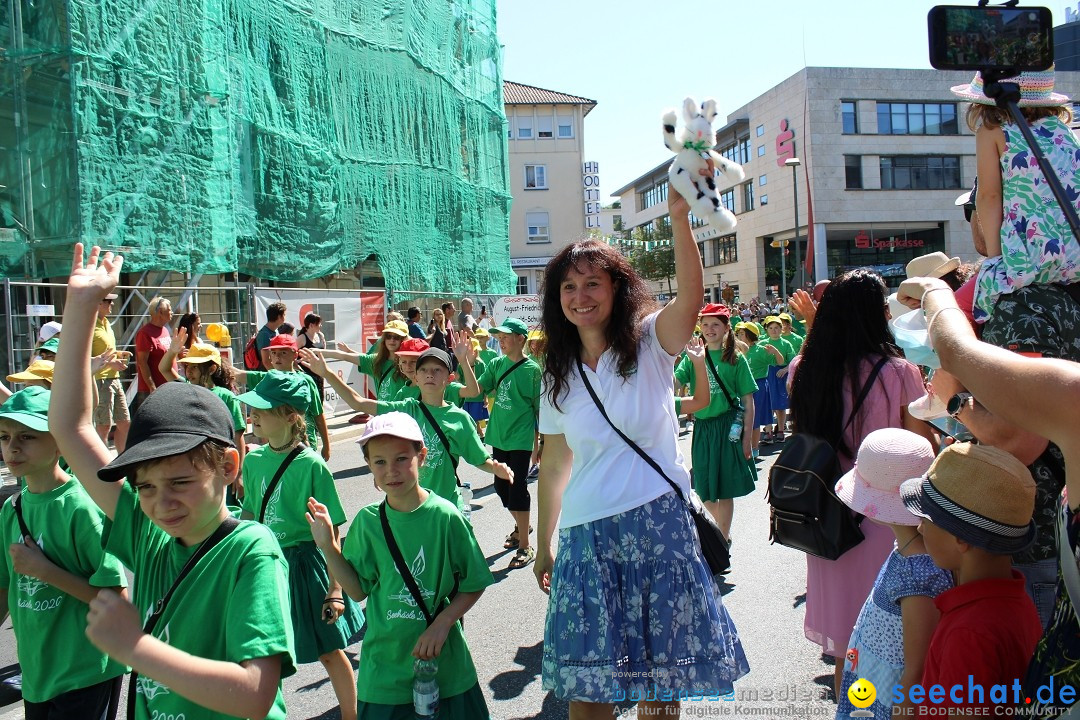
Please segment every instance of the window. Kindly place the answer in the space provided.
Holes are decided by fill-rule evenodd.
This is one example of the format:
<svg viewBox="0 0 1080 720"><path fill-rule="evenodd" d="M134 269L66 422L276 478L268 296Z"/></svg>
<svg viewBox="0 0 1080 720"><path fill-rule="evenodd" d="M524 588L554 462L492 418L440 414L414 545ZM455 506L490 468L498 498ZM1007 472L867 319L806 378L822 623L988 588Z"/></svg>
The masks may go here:
<svg viewBox="0 0 1080 720"><path fill-rule="evenodd" d="M759 185L764 187L767 183L767 175L762 175L760 176L759 177Z"/></svg>
<svg viewBox="0 0 1080 720"><path fill-rule="evenodd" d="M852 101L845 101L841 103L842 125L842 132L845 134L855 134L859 132L858 127L857 104Z"/></svg>
<svg viewBox="0 0 1080 720"><path fill-rule="evenodd" d="M705 260L705 249L704 242L698 242L697 245L701 259L702 265L704 266L706 265Z"/></svg>
<svg viewBox="0 0 1080 720"><path fill-rule="evenodd" d="M518 276L517 280L517 284L516 295L525 295L529 294L529 280L527 276Z"/></svg>
<svg viewBox="0 0 1080 720"><path fill-rule="evenodd" d="M738 148L741 159L737 161L741 164L745 164L749 162L751 158L751 140L747 137L740 142Z"/></svg>
<svg viewBox="0 0 1080 720"><path fill-rule="evenodd" d="M760 198L760 205L764 206L768 204L768 196L767 194L763 194Z"/></svg>
<svg viewBox="0 0 1080 720"><path fill-rule="evenodd" d="M881 185L882 190L919 190L942 189L959 189L961 185L959 156L881 156L880 161Z"/></svg>
<svg viewBox="0 0 1080 720"><path fill-rule="evenodd" d="M753 189L754 185L752 181L742 184L743 192L743 212L754 210L754 191Z"/></svg>
<svg viewBox="0 0 1080 720"><path fill-rule="evenodd" d="M539 116L537 119L537 138L547 138L549 139L554 137L553 130L553 120L551 116Z"/></svg>
<svg viewBox="0 0 1080 720"><path fill-rule="evenodd" d="M758 125L756 128L756 136L759 137L763 136L765 131L764 126L765 125Z"/></svg>
<svg viewBox="0 0 1080 720"><path fill-rule="evenodd" d="M668 188L668 182L664 180L649 188L639 194L640 204L640 209L643 210L667 200Z"/></svg>
<svg viewBox="0 0 1080 720"><path fill-rule="evenodd" d="M518 139L533 139L532 118L530 117L519 117L516 119L517 125L517 135Z"/></svg>
<svg viewBox="0 0 1080 720"><path fill-rule="evenodd" d="M706 222L703 220L695 217L693 213L690 213L689 218L690 219L692 228L695 229L705 226Z"/></svg>
<svg viewBox="0 0 1080 720"><path fill-rule="evenodd" d="M736 235L733 234L721 237L712 239L714 264L728 264L737 262L737 250Z"/></svg>
<svg viewBox="0 0 1080 720"><path fill-rule="evenodd" d="M513 137L513 131L512 124L508 119L507 126L507 139L512 141Z"/></svg>
<svg viewBox="0 0 1080 720"><path fill-rule="evenodd" d="M740 164L745 164L749 162L751 158L751 154L752 144L748 136L735 144L725 146L720 150L720 154L733 162Z"/></svg>
<svg viewBox="0 0 1080 720"><path fill-rule="evenodd" d="M527 238L527 243L550 243L549 212L545 211L526 212Z"/></svg>
<svg viewBox="0 0 1080 720"><path fill-rule="evenodd" d="M760 145L757 149L757 157L762 157L765 155L766 151L766 146L764 145Z"/></svg>
<svg viewBox="0 0 1080 720"><path fill-rule="evenodd" d="M546 176L546 165L525 165L525 189L547 189Z"/></svg>
<svg viewBox="0 0 1080 720"><path fill-rule="evenodd" d="M719 198L723 207L733 213L735 212L735 192L733 188L719 193Z"/></svg>
<svg viewBox="0 0 1080 720"><path fill-rule="evenodd" d="M559 116L557 119L557 123L558 137L564 139L574 137L573 128L573 118L570 116Z"/></svg>
<svg viewBox="0 0 1080 720"><path fill-rule="evenodd" d="M897 103L877 102L878 134L954 135L959 134L959 125L957 119L956 103Z"/></svg>
<svg viewBox="0 0 1080 720"><path fill-rule="evenodd" d="M845 155L846 189L863 189L862 168L862 160L861 156L855 155Z"/></svg>

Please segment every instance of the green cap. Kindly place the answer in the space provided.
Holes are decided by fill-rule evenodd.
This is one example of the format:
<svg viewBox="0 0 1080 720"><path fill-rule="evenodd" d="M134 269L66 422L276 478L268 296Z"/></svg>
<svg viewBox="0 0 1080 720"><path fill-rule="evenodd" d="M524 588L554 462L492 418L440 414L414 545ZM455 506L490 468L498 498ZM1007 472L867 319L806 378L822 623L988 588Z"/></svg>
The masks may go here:
<svg viewBox="0 0 1080 720"><path fill-rule="evenodd" d="M58 353L59 347L59 337L52 337L36 348L35 352L45 351L54 353Z"/></svg>
<svg viewBox="0 0 1080 720"><path fill-rule="evenodd" d="M50 390L36 386L31 386L12 394L0 407L0 418L7 418L36 431L48 432L48 411L51 394Z"/></svg>
<svg viewBox="0 0 1080 720"><path fill-rule="evenodd" d="M523 335L527 337L529 332L528 328L522 320L512 317L506 319L502 324L491 329L490 333L495 334L499 333Z"/></svg>
<svg viewBox="0 0 1080 720"><path fill-rule="evenodd" d="M270 370L253 389L239 396L238 400L257 409L268 409L285 405L305 413L312 401L305 373Z"/></svg>

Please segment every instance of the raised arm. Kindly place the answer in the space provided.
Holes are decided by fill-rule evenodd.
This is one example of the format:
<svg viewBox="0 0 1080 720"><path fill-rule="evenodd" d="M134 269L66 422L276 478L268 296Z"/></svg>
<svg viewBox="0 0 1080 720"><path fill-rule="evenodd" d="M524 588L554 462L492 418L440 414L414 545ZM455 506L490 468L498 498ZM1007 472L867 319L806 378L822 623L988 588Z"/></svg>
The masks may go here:
<svg viewBox="0 0 1080 720"><path fill-rule="evenodd" d="M686 347L687 355L690 359L694 370L694 384L695 392L693 396L683 399L681 406L683 414L693 414L709 406L711 400L711 387L704 353L706 352L703 342L698 338L692 338Z"/></svg>
<svg viewBox="0 0 1080 720"><path fill-rule="evenodd" d="M350 362L357 365L358 354L350 351L341 350L325 349L320 351L324 359ZM344 343L339 342L337 346L348 348Z"/></svg>
<svg viewBox="0 0 1080 720"><path fill-rule="evenodd" d="M656 335L662 347L672 355L677 355L692 337L704 291L703 271L701 258L694 240L689 219L689 204L672 186L668 194L669 214L672 229L676 279L678 284L678 293L675 299L662 309L656 321ZM713 166L710 160L707 173L713 173Z"/></svg>
<svg viewBox="0 0 1080 720"><path fill-rule="evenodd" d="M475 356L471 347L471 343L460 343L454 347L454 355L458 360L458 364L466 381L465 386L459 392L460 398L472 398L482 394L473 367L475 360Z"/></svg>
<svg viewBox="0 0 1080 720"><path fill-rule="evenodd" d="M110 519L114 516L123 481L107 482L99 480L96 473L113 458L92 423L92 380L90 370L92 338L97 307L102 299L117 285L124 258L107 251L102 257L97 246L92 248L88 259L83 263L83 243L75 243L71 275L69 279L63 319L65 324L63 342L56 359L49 412L49 429L56 441L59 451L93 500Z"/></svg>
<svg viewBox="0 0 1080 720"><path fill-rule="evenodd" d="M180 377L175 370L174 360L180 353L184 349L187 337L187 329L183 327L179 327L176 333L172 338L170 346L160 361L158 368L167 381L179 381Z"/></svg>
<svg viewBox="0 0 1080 720"><path fill-rule="evenodd" d="M356 411L373 415L377 412L375 401L362 396L349 386L335 373L329 370L323 357L324 353L330 351L321 351L305 348L300 351L300 363L327 381L350 407Z"/></svg>

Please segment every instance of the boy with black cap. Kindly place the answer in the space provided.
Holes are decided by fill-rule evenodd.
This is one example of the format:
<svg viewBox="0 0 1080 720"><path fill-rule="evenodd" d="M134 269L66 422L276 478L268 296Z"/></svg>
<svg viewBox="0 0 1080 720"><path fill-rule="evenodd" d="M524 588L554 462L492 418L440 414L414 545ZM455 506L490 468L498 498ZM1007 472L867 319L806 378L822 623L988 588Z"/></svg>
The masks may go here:
<svg viewBox="0 0 1080 720"><path fill-rule="evenodd" d="M90 605L86 634L96 646L137 673L129 697L129 717L147 720L164 716L214 720L235 717L285 719L280 680L294 671L286 568L278 543L268 528L255 522L232 522L225 504L225 489L239 471L231 418L223 403L210 390L189 384L166 383L137 410L125 451L113 459L92 424L90 349L96 305L117 283L123 258L106 253L99 263L99 248L94 247L84 265L82 243L76 243L64 319L69 333L59 354L49 421L58 447L91 497L110 520L103 535L106 546L136 575L134 606L112 591L101 591Z"/></svg>
<svg viewBox="0 0 1080 720"><path fill-rule="evenodd" d="M372 415L401 411L412 417L423 430L425 444L428 449L426 460L420 469L420 485L462 508L462 504L456 481L456 467L460 458L481 469L511 483L514 475L504 463L494 461L488 454L476 431L472 418L462 409L445 401L445 393L451 370L450 356L439 348L428 348L417 358L415 374L421 397L391 402L375 401L361 396L330 371L320 354L302 351L304 364L328 381L353 409Z"/></svg>
<svg viewBox="0 0 1080 720"><path fill-rule="evenodd" d="M993 705L989 692L993 685L1009 685L1023 676L1043 630L1035 606L1026 592L1024 577L1012 568L1012 554L1024 550L1035 541L1036 528L1032 518L1036 487L1027 468L1011 454L990 446L956 443L940 453L924 477L905 481L900 492L907 509L924 520L919 525L928 552L938 567L953 572L957 586L936 596L935 604L942 615L929 644L922 679L923 688L941 685L946 691L941 707L987 707ZM958 684L962 689L957 699L949 691ZM982 691L968 691L977 684Z"/></svg>
<svg viewBox="0 0 1080 720"><path fill-rule="evenodd" d="M118 560L102 550L103 514L83 490L60 466L57 444L48 431L49 390L32 386L13 394L0 408L0 447L10 472L26 482L24 489L0 508L0 578L0 624L10 612L22 668L22 689L26 718L32 720L54 718L85 718L92 720L115 717L124 667L93 646L86 637L87 607L102 587L123 591L127 579Z"/></svg>

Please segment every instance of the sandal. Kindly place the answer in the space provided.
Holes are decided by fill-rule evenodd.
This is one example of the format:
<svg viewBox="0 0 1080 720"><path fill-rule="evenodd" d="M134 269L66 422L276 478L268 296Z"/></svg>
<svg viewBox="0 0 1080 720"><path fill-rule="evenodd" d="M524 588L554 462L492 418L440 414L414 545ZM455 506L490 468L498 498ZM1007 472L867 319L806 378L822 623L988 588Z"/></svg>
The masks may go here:
<svg viewBox="0 0 1080 720"><path fill-rule="evenodd" d="M530 564L535 560L535 549L530 546L529 548L519 549L508 565L508 569L519 569L525 567Z"/></svg>
<svg viewBox="0 0 1080 720"><path fill-rule="evenodd" d="M519 535L518 530L516 527L505 539L503 549L511 549L519 546Z"/></svg>

